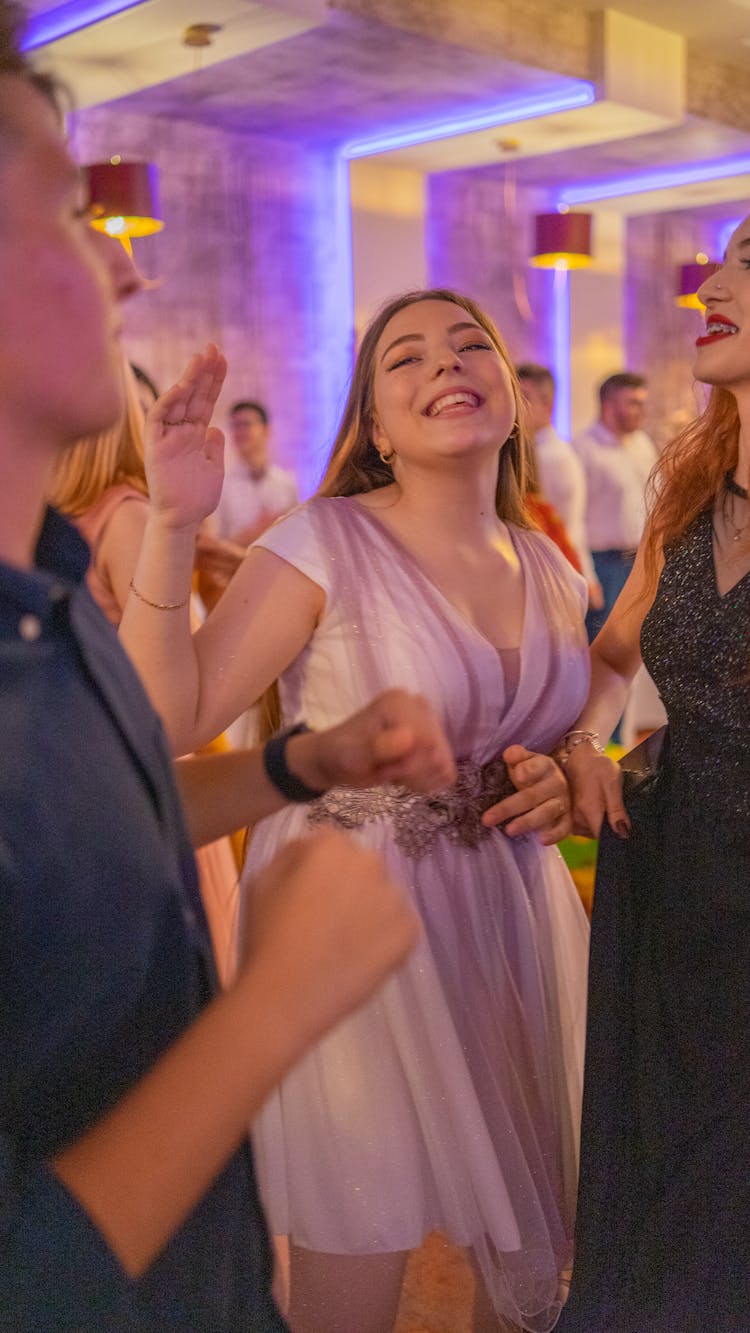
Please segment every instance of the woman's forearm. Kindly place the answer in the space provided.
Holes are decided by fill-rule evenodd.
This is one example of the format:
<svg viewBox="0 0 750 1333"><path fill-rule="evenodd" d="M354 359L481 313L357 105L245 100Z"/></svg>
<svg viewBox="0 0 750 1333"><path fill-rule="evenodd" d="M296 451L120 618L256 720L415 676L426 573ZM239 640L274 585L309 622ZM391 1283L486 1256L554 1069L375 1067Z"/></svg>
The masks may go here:
<svg viewBox="0 0 750 1333"><path fill-rule="evenodd" d="M627 582L605 623L590 648L591 678L588 698L574 729L595 731L603 742L608 740L622 715L630 686L642 662L640 651L640 637L642 625L651 604L655 590L646 568L644 552L640 547Z"/></svg>
<svg viewBox="0 0 750 1333"><path fill-rule="evenodd" d="M162 719L174 753L184 753L192 748L200 702L200 678L192 637L189 605L195 544L195 528L172 529L152 512L146 525L129 596L125 605L119 631L122 642L136 667L154 706Z"/></svg>
<svg viewBox="0 0 750 1333"><path fill-rule="evenodd" d="M175 762L175 771L193 845L197 848L264 818L283 808L288 800L269 779L264 765L262 747L213 754L188 756ZM321 771L317 756L325 738L311 732L291 737L286 747L286 763L291 773L313 790L329 786L330 777Z"/></svg>
<svg viewBox="0 0 750 1333"><path fill-rule="evenodd" d="M604 744L609 739L623 713L633 673L624 674L609 664L593 645L591 652L591 679L588 699L578 719L574 725L574 729L596 732Z"/></svg>
<svg viewBox="0 0 750 1333"><path fill-rule="evenodd" d="M319 1037L376 991L393 968L401 965L419 937L416 916L378 857L329 829L312 838L289 844L253 881L241 950L248 959L233 987L213 1001L116 1106L50 1163L52 1170L93 1221L128 1274L136 1278L146 1271L230 1159L270 1092L300 1055Z"/></svg>

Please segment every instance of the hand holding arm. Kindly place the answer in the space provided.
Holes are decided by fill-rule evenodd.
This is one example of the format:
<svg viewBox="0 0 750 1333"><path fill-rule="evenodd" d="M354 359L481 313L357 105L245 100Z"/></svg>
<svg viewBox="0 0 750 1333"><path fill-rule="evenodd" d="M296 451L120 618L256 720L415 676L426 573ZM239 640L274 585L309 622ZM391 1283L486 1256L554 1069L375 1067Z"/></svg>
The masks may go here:
<svg viewBox="0 0 750 1333"><path fill-rule="evenodd" d="M574 726L575 730L595 733L604 742L609 738L624 707L629 687L640 664L640 631L656 591L648 584L643 545L637 555L632 571L611 613L591 647L591 680L588 701ZM598 838L604 816L620 838L629 836L630 824L622 799L622 775L611 759L584 741L572 750L566 764L566 774L571 790L574 832Z"/></svg>
<svg viewBox="0 0 750 1333"><path fill-rule="evenodd" d="M630 835L630 821L623 803L621 770L608 755L600 753L587 742L577 745L568 758L565 771L570 787L572 806L572 824L574 832L585 837L599 837L604 816L619 837L626 838Z"/></svg>
<svg viewBox="0 0 750 1333"><path fill-rule="evenodd" d="M512 838L535 832L545 846L556 843L571 832L571 806L568 785L559 766L551 756L530 751L519 745L513 745L504 751L503 755L510 777L518 791L484 812L481 822L490 827L503 824L506 835Z"/></svg>

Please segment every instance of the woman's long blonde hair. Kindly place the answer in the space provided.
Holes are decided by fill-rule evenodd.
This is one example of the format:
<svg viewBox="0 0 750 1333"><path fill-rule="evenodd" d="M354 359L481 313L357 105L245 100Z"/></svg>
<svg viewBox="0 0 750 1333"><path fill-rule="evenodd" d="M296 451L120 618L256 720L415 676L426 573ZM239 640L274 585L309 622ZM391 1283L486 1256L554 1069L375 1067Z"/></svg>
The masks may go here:
<svg viewBox="0 0 750 1333"><path fill-rule="evenodd" d="M725 388L713 387L704 411L683 429L666 445L654 470L649 485L651 508L645 539L645 558L648 592L655 590L661 550L677 540L701 512L712 507L723 488L725 474L736 465L738 456L739 414L735 397Z"/></svg>
<svg viewBox="0 0 750 1333"><path fill-rule="evenodd" d="M60 456L54 471L48 497L50 503L72 517L80 516L97 503L105 492L115 485L126 484L148 496L143 449L143 410L138 396L137 383L129 364L124 360L122 371L124 386L124 410L119 420L111 429L78 441Z"/></svg>
<svg viewBox="0 0 750 1333"><path fill-rule="evenodd" d="M343 416L318 493L323 496L344 496L367 492L392 483L394 479L390 466L382 462L372 439L374 404L374 368L376 348L386 326L395 315L412 305L425 301L441 301L461 306L485 332L508 369L515 403L515 419L513 428L507 440L501 441L496 492L496 508L500 518L524 527L530 526L523 499L527 489L530 453L521 391L509 354L495 324L472 299L448 289L437 288L412 291L390 301L381 308L370 323L362 339Z"/></svg>

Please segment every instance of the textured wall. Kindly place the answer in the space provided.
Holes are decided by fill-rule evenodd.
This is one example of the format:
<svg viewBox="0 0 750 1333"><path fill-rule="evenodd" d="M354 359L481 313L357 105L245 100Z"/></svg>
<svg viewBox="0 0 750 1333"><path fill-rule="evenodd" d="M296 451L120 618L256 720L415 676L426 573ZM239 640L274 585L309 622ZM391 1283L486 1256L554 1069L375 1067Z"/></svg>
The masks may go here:
<svg viewBox="0 0 750 1333"><path fill-rule="evenodd" d="M621 272L609 272L590 267L571 273L571 431L574 435L588 426L598 413L598 386L609 375L625 368L625 355L623 347L623 276Z"/></svg>
<svg viewBox="0 0 750 1333"><path fill-rule="evenodd" d="M431 284L451 286L475 298L493 316L515 360L552 361L550 314L552 275L527 266L532 243L531 216L544 206L544 195L540 191L525 189L510 193L498 169L443 173L429 177L426 234L428 277Z"/></svg>
<svg viewBox="0 0 750 1333"><path fill-rule="evenodd" d="M587 13L543 0L474 0L470 5L463 0L331 0L331 7L361 18L376 19L385 25L430 37L439 37L443 42L471 50L497 54L507 59L577 77L589 78L593 63L592 37Z"/></svg>
<svg viewBox="0 0 750 1333"><path fill-rule="evenodd" d="M405 291L425 287L427 282L424 238L425 216L425 179L422 173L386 167L382 163L361 159L350 164L355 329L359 338L374 312L390 297Z"/></svg>
<svg viewBox="0 0 750 1333"><path fill-rule="evenodd" d="M715 59L707 59L705 51L697 43L688 49L686 88L686 109L689 113L746 131L750 128L750 84L746 70Z"/></svg>
<svg viewBox="0 0 750 1333"><path fill-rule="evenodd" d="M692 415L703 398L703 390L693 382L692 367L695 339L703 330L702 312L677 307L673 299L679 264L690 262L701 249L712 257L718 256L718 233L720 225L716 218L701 217L700 209L632 218L628 221L626 235L625 337L628 368L642 371L649 376L650 427L655 438L662 442Z"/></svg>
<svg viewBox="0 0 750 1333"><path fill-rule="evenodd" d="M721 252L720 234L733 210L731 206L689 210L630 218L625 227L620 264L570 274L571 351L573 429L579 429L595 414L595 387L607 375L623 368L647 373L650 386L649 429L660 443L695 413L705 396L692 377L693 345L703 326L702 314L675 306L674 298L678 267L703 250L714 259ZM543 192L523 187L510 196L497 169L437 174L429 179L426 227L429 281L455 287L475 297L494 316L515 360L529 359L562 369L567 354L562 336L556 346L552 275L527 267L532 244L531 214L546 207Z"/></svg>
<svg viewBox="0 0 750 1333"><path fill-rule="evenodd" d="M165 228L159 235L135 242L136 259L149 277L159 277L162 285L132 301L126 311L126 346L163 388L174 380L195 347L214 339L224 348L231 367L219 414L237 397L252 396L267 402L273 418L277 457L297 470L303 489L310 490L321 470L349 370L352 338L349 233L335 157L284 141L223 131L183 121L123 113L115 106L78 113L72 128L73 149L79 162L105 160L115 153L159 164Z"/></svg>

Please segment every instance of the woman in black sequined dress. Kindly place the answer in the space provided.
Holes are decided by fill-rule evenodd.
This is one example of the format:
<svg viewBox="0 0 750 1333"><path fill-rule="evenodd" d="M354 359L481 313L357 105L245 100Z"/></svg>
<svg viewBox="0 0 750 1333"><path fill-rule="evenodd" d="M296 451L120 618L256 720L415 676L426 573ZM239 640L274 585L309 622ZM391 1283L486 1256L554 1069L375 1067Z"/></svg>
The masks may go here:
<svg viewBox="0 0 750 1333"><path fill-rule="evenodd" d="M707 329L697 343L695 375L713 388L705 413L668 446L658 466L655 505L632 576L592 650L592 692L568 743L568 772L580 827L602 833L593 926L579 1208L573 1285L557 1333L748 1333L750 1324L750 519L750 218L733 234L723 266L702 287ZM637 782L623 804L620 772L595 746L612 729L641 654L667 706L669 725L656 774Z"/></svg>

